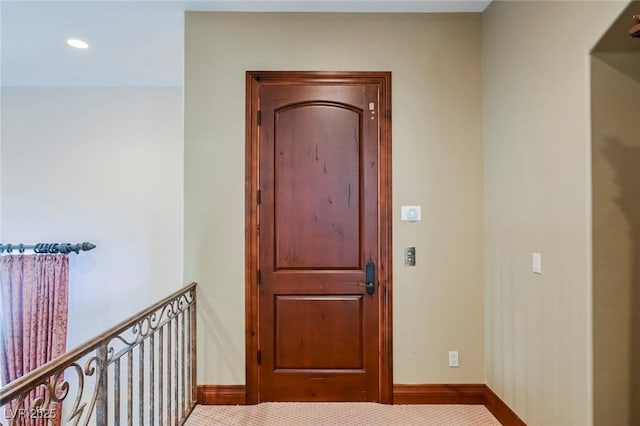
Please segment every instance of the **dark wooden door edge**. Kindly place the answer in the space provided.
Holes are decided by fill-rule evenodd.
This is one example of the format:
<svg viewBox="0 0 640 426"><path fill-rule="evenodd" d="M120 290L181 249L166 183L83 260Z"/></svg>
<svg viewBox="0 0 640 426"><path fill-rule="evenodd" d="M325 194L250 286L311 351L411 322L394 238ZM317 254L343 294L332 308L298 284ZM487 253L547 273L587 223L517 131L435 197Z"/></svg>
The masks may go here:
<svg viewBox="0 0 640 426"><path fill-rule="evenodd" d="M197 388L197 403L204 405L246 405L246 389L245 385L199 385Z"/></svg>
<svg viewBox="0 0 640 426"><path fill-rule="evenodd" d="M485 405L486 407L502 425L509 426L526 426L525 422L519 418L517 414L499 397L493 392L489 386L485 385Z"/></svg>
<svg viewBox="0 0 640 426"><path fill-rule="evenodd" d="M245 128L246 132L245 149L245 312L246 376L246 403L255 404L259 402L259 392L258 340L259 296L257 283L258 279L258 260L259 256L257 227L258 221L258 174L259 154L258 139L259 81L260 75L247 72L246 77L246 109Z"/></svg>
<svg viewBox="0 0 640 426"><path fill-rule="evenodd" d="M291 72L269 71L247 71L246 76L246 117L245 126L246 134L245 157L245 300L246 378L246 402L252 404L259 403L259 367L257 362L259 346L258 325L258 258L259 254L257 221L258 201L258 165L259 161L258 140L259 101L258 97L260 83L266 81L285 81L312 82L325 81L334 83L351 82L379 84L381 88L380 107L379 186L380 190L379 209L379 250L380 276L379 280L380 308L380 336L379 403L392 403L393 394L392 355L392 264L391 230L392 222L391 163L391 72Z"/></svg>

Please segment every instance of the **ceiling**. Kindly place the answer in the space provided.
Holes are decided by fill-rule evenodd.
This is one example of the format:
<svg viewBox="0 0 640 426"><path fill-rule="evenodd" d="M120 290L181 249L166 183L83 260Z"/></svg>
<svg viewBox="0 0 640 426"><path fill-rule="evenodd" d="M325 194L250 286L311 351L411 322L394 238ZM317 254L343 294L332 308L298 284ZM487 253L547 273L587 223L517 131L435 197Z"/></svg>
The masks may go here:
<svg viewBox="0 0 640 426"><path fill-rule="evenodd" d="M184 11L330 12L388 12L401 13L482 12L492 0L443 0L439 1L421 0L289 0L280 1L266 0L168 1L35 1L21 0L11 1L1 0L0 6L1 61L0 66L2 86L69 87L142 86L181 86L183 73ZM88 42L91 48L84 50L74 49L66 45L67 38L78 38Z"/></svg>
<svg viewBox="0 0 640 426"><path fill-rule="evenodd" d="M632 1L618 17L601 38L592 51L593 56L603 61L612 67L636 81L640 83L640 43L640 39L628 36L628 31L635 23L632 16L640 14L640 1Z"/></svg>
<svg viewBox="0 0 640 426"><path fill-rule="evenodd" d="M636 52L640 51L640 39L629 37L628 31L635 23L632 16L640 14L640 1L632 1L618 17L603 36L601 38L592 51L593 53L602 52Z"/></svg>

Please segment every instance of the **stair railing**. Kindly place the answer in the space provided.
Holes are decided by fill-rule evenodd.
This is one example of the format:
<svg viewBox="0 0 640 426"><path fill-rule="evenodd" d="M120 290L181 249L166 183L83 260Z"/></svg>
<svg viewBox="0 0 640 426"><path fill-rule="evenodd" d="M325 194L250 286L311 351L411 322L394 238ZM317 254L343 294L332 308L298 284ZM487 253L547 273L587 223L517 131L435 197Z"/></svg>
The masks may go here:
<svg viewBox="0 0 640 426"><path fill-rule="evenodd" d="M196 283L192 283L73 350L43 365L0 389L0 426L39 425L152 425L175 426L184 424L196 403Z"/></svg>

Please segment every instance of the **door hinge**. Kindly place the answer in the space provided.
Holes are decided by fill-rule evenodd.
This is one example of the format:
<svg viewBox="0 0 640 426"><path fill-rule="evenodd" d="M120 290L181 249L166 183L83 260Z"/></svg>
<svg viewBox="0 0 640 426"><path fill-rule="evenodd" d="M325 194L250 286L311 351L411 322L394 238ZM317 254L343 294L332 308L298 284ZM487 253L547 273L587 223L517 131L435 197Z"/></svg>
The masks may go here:
<svg viewBox="0 0 640 426"><path fill-rule="evenodd" d="M261 117L262 113L261 115L261 110L258 110L257 113L257 118L256 116L257 121L257 125L260 126L261 126Z"/></svg>
<svg viewBox="0 0 640 426"><path fill-rule="evenodd" d="M260 365L261 365L261 358L262 358L261 354L261 350L258 350L257 353L257 364Z"/></svg>
<svg viewBox="0 0 640 426"><path fill-rule="evenodd" d="M262 280L261 279L261 270L257 270L257 281L258 285L260 285Z"/></svg>
<svg viewBox="0 0 640 426"><path fill-rule="evenodd" d="M261 190L258 190L257 193L257 204L260 205L262 200L261 194Z"/></svg>

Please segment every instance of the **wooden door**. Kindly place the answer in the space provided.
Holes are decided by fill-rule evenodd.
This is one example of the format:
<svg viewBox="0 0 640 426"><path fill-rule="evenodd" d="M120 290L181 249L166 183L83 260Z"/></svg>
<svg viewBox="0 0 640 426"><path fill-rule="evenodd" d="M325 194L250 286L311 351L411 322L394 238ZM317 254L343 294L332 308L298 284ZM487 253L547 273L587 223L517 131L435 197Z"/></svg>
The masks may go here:
<svg viewBox="0 0 640 426"><path fill-rule="evenodd" d="M387 286L380 287L380 194L387 195L386 191L380 191L381 89L380 81L290 78L262 78L258 80L256 121L259 201L256 210L258 233L257 317L259 401L380 401L382 303L386 302Z"/></svg>

